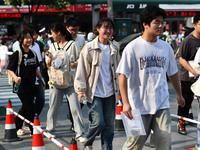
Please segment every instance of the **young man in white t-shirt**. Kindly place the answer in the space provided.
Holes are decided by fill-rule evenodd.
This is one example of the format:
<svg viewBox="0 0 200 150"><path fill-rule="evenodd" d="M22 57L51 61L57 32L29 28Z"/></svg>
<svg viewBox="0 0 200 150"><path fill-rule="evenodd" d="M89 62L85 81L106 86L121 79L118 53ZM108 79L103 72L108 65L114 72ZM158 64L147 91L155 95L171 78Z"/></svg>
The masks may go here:
<svg viewBox="0 0 200 150"><path fill-rule="evenodd" d="M156 149L163 150L171 150L171 139L170 135L171 131L171 127L170 110L168 87L166 76L166 72L169 77L176 92L177 96L177 100L178 104L182 107L184 106L185 102L182 96L178 75L178 71L172 48L171 49L170 45L166 42L156 38L162 34L165 22L164 21L166 15L164 10L156 6L148 6L141 12L140 19L144 31L143 35L134 40L128 44L125 48L123 53L122 58L117 69L120 90L123 102L123 113L130 119L134 118L133 117L130 110L138 109L141 113L144 126L145 127L146 135L142 136L134 136L128 137L123 147L123 150L141 150L152 129L155 135L155 141Z"/></svg>
<svg viewBox="0 0 200 150"><path fill-rule="evenodd" d="M85 44L85 40L84 36L78 35L78 32L80 28L81 24L79 19L74 17L69 17L66 22L66 29L69 31L72 36L73 40L75 40L75 44L77 45L80 51L81 51Z"/></svg>
<svg viewBox="0 0 200 150"><path fill-rule="evenodd" d="M85 44L85 40L83 36L78 35L78 32L80 28L81 24L80 20L77 18L73 17L69 17L66 22L66 28L72 36L72 38L75 42L75 43L79 50L79 52L81 51ZM74 124L72 116L70 109L70 105L68 104L69 110L69 114L68 116L71 122L72 122L72 126L70 128L73 132L74 130ZM81 104L81 108L85 105ZM68 103L68 101L66 102Z"/></svg>

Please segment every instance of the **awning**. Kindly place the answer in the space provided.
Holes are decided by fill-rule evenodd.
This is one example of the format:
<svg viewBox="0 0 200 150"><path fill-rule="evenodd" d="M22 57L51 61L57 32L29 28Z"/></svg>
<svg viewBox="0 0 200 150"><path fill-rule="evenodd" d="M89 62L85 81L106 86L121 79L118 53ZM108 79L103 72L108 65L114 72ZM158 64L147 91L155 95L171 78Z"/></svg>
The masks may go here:
<svg viewBox="0 0 200 150"><path fill-rule="evenodd" d="M130 3L137 4L135 3L140 4L200 4L200 0L112 0L114 4L115 3ZM107 4L107 0L76 0L77 4Z"/></svg>

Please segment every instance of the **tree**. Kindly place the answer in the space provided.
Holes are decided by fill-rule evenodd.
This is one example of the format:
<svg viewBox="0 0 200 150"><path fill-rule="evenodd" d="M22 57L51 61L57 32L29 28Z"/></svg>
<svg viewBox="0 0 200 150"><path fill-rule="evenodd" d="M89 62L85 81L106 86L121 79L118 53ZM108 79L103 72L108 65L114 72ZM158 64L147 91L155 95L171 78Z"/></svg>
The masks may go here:
<svg viewBox="0 0 200 150"><path fill-rule="evenodd" d="M67 7L71 4L75 4L76 2L76 0L3 0L5 5L13 6L13 7L17 9L20 14L21 14L20 9L21 7L26 5L27 7L28 5L29 13L29 22L32 23L32 18L34 14L37 14L37 12L40 6L43 5L47 6L50 9L54 8L61 11L61 13L63 9L67 9Z"/></svg>

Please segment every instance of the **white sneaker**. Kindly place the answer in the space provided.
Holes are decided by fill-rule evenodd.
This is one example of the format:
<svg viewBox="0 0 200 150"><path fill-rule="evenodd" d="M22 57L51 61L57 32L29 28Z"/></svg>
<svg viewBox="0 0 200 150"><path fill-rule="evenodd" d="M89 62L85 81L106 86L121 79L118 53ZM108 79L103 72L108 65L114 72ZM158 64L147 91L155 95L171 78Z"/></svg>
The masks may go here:
<svg viewBox="0 0 200 150"><path fill-rule="evenodd" d="M76 140L81 143L83 143L87 140L86 139L85 137L81 137L81 136L76 139Z"/></svg>
<svg viewBox="0 0 200 150"><path fill-rule="evenodd" d="M25 135L25 131L21 129L20 128L17 132L18 137L19 136L21 136Z"/></svg>
<svg viewBox="0 0 200 150"><path fill-rule="evenodd" d="M93 149L92 146L84 146L83 150L92 150Z"/></svg>

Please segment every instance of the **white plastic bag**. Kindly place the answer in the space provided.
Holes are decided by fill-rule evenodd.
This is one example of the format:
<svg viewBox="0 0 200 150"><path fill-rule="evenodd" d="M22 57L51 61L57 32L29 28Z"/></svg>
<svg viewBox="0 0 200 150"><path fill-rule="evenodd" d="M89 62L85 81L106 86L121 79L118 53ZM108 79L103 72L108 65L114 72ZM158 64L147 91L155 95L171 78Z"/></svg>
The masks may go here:
<svg viewBox="0 0 200 150"><path fill-rule="evenodd" d="M200 96L200 77L198 80L191 85L191 89L194 94L194 95L199 96Z"/></svg>
<svg viewBox="0 0 200 150"><path fill-rule="evenodd" d="M134 109L136 110L131 110L131 111L133 118L131 121L122 111L121 113L122 119L124 126L127 137L131 136L142 135L146 135L146 134L143 123L140 112L138 109Z"/></svg>

